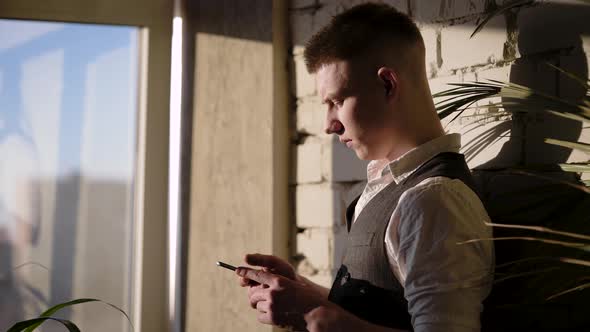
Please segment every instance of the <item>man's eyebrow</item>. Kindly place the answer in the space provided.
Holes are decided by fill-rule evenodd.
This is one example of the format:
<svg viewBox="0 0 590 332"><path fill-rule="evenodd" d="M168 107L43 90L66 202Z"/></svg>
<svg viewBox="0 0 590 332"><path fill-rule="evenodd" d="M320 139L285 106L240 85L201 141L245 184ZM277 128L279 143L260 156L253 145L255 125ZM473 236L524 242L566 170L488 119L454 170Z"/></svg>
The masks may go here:
<svg viewBox="0 0 590 332"><path fill-rule="evenodd" d="M323 98L321 99L321 103L323 104L327 104L330 100L334 98L334 95L332 94L328 94Z"/></svg>
<svg viewBox="0 0 590 332"><path fill-rule="evenodd" d="M344 92L345 91L339 91L335 92L327 93L326 95L322 100L322 104L324 104L328 102L330 100L341 98Z"/></svg>

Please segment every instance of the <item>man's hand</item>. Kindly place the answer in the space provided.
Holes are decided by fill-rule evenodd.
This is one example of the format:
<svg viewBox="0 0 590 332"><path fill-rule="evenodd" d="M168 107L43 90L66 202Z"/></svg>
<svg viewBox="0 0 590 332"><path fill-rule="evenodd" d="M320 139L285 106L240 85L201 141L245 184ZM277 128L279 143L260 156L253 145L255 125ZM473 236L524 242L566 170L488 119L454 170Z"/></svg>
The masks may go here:
<svg viewBox="0 0 590 332"><path fill-rule="evenodd" d="M262 271L270 272L274 274L279 275L291 280L296 280L296 274L293 266L286 261L278 257L270 255L256 254L247 254L245 257L245 261L248 265L262 267ZM242 277L240 279L240 284L242 287L251 286L256 286L259 284L246 278Z"/></svg>
<svg viewBox="0 0 590 332"><path fill-rule="evenodd" d="M365 321L357 317L338 306L330 303L329 305L325 305L319 306L304 315L307 330L310 332L356 332L360 331L367 332L409 332L375 325Z"/></svg>
<svg viewBox="0 0 590 332"><path fill-rule="evenodd" d="M343 332L362 331L358 325L361 321L337 306L331 305L333 306L320 306L313 309L304 316L306 323L307 330L310 332Z"/></svg>
<svg viewBox="0 0 590 332"><path fill-rule="evenodd" d="M307 330L310 332L344 332L334 328L337 322L338 318L338 314L329 308L321 306L314 309L305 315L304 316L306 323Z"/></svg>
<svg viewBox="0 0 590 332"><path fill-rule="evenodd" d="M256 270L244 267L239 267L236 272L243 280L247 280L251 284L256 282L256 286L250 286L248 294L250 305L259 312L258 318L259 322L283 327L288 326L299 331L305 331L305 323L303 315L322 305L329 305L325 299L310 287L303 283L292 279L263 270Z"/></svg>

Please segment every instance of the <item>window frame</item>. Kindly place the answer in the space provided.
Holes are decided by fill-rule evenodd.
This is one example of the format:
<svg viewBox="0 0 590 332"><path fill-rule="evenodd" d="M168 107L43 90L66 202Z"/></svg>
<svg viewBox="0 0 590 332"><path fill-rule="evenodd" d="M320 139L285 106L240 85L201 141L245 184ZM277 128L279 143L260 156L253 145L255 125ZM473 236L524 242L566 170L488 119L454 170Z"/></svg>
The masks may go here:
<svg viewBox="0 0 590 332"><path fill-rule="evenodd" d="M139 29L138 90L138 99L136 145L136 161L134 179L134 247L133 286L132 293L133 302L131 312L135 331L171 331L168 320L167 261L168 180L170 73L173 8L173 1L167 0L44 0L2 0L0 4L0 19L16 19L133 26Z"/></svg>

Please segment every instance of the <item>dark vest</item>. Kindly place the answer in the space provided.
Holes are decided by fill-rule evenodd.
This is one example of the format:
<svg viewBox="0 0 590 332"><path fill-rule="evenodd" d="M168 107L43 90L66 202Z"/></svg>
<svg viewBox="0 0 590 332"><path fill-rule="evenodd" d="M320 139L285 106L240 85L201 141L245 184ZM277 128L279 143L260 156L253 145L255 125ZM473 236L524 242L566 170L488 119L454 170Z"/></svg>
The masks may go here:
<svg viewBox="0 0 590 332"><path fill-rule="evenodd" d="M392 214L396 207L399 199L404 192L428 178L439 176L455 179L459 179L475 191L475 186L463 155L456 153L441 153L425 163L406 179L397 185L393 182L378 193L363 209L353 225L352 220L355 207L360 195L351 203L347 210L347 224L349 233L341 266L337 274L329 295L329 300L337 304L362 319L378 325L407 330L412 330L411 319L408 309L408 303L404 296L404 289L391 270L384 245L386 229Z"/></svg>

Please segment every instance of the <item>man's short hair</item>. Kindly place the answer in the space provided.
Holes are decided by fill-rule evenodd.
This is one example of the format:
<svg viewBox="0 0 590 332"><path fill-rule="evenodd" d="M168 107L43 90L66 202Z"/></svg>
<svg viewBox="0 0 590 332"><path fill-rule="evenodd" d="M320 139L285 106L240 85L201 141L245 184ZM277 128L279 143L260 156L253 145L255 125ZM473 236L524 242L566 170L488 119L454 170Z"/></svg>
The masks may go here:
<svg viewBox="0 0 590 332"><path fill-rule="evenodd" d="M423 47L424 43L418 27L407 15L386 4L368 3L353 7L342 13L333 17L329 24L319 31L307 42L304 53L304 58L308 72L315 73L323 65L339 60L351 60L361 57L371 50L380 45L391 45L402 50L418 43Z"/></svg>

